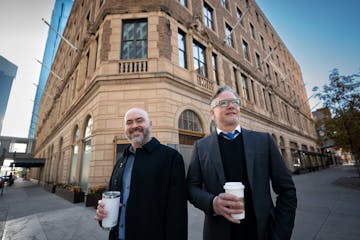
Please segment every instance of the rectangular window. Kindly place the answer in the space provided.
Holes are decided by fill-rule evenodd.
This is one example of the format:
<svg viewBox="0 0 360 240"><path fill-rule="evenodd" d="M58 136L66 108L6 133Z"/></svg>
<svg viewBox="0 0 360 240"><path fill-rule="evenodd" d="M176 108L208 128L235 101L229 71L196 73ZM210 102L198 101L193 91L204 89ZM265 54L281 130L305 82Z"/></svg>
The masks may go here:
<svg viewBox="0 0 360 240"><path fill-rule="evenodd" d="M228 0L221 0L221 2L222 6L226 9L229 9L228 2Z"/></svg>
<svg viewBox="0 0 360 240"><path fill-rule="evenodd" d="M267 102L265 89L263 87L263 95L264 101L265 109L268 110Z"/></svg>
<svg viewBox="0 0 360 240"><path fill-rule="evenodd" d="M246 60L250 61L249 51L248 47L248 43L244 40L242 42L242 48L245 59L248 59Z"/></svg>
<svg viewBox="0 0 360 240"><path fill-rule="evenodd" d="M270 69L269 63L268 65L266 62L266 78L270 80L271 80Z"/></svg>
<svg viewBox="0 0 360 240"><path fill-rule="evenodd" d="M272 94L270 93L268 93L270 104L270 108L273 113L274 111L274 109L272 99Z"/></svg>
<svg viewBox="0 0 360 240"><path fill-rule="evenodd" d="M261 62L260 57L258 53L255 53L256 59L256 65L259 70L262 71Z"/></svg>
<svg viewBox="0 0 360 240"><path fill-rule="evenodd" d="M179 65L184 68L187 68L187 62L186 45L186 34L182 31L179 28L178 33L178 47L179 61Z"/></svg>
<svg viewBox="0 0 360 240"><path fill-rule="evenodd" d="M218 76L217 58L217 55L214 53L212 53L212 64L213 78L217 84L217 85L221 85L220 84Z"/></svg>
<svg viewBox="0 0 360 240"><path fill-rule="evenodd" d="M213 17L213 10L205 1L204 3L204 22L207 27L213 30L214 30Z"/></svg>
<svg viewBox="0 0 360 240"><path fill-rule="evenodd" d="M103 0L100 0L99 3L100 8L101 7L103 3Z"/></svg>
<svg viewBox="0 0 360 240"><path fill-rule="evenodd" d="M253 94L254 101L255 105L257 103L256 94L254 82L255 81L251 80L251 86Z"/></svg>
<svg viewBox="0 0 360 240"><path fill-rule="evenodd" d="M274 72L276 84L277 88L279 85L279 78L277 72Z"/></svg>
<svg viewBox="0 0 360 240"><path fill-rule="evenodd" d="M242 17L243 16L242 12L238 7L237 10L237 17L238 23L239 21L242 26L243 26L243 22Z"/></svg>
<svg viewBox="0 0 360 240"><path fill-rule="evenodd" d="M14 142L16 143L11 142L10 145L9 149L9 153L26 153L27 149L27 143L18 143Z"/></svg>
<svg viewBox="0 0 360 240"><path fill-rule="evenodd" d="M90 58L90 52L88 51L86 55L86 64L85 68L86 72L85 73L85 77L88 77L90 73L90 66L89 62Z"/></svg>
<svg viewBox="0 0 360 240"><path fill-rule="evenodd" d="M250 100L249 95L248 83L247 78L244 74L241 74L242 87L243 91L243 92L245 99L249 101Z"/></svg>
<svg viewBox="0 0 360 240"><path fill-rule="evenodd" d="M264 39L261 35L260 38L261 45L263 49L264 51L265 49L265 44Z"/></svg>
<svg viewBox="0 0 360 240"><path fill-rule="evenodd" d="M207 71L205 47L204 48L201 44L194 40L193 43L193 58L194 70L199 74L205 77L207 77Z"/></svg>
<svg viewBox="0 0 360 240"><path fill-rule="evenodd" d="M270 45L269 48L269 53L272 60L273 58L273 56L272 51L273 51Z"/></svg>
<svg viewBox="0 0 360 240"><path fill-rule="evenodd" d="M282 80L283 89L286 94L286 89L285 82L286 81Z"/></svg>
<svg viewBox="0 0 360 240"><path fill-rule="evenodd" d="M237 77L237 71L235 67L233 67L234 80L236 88L237 94L240 95L240 91Z"/></svg>
<svg viewBox="0 0 360 240"><path fill-rule="evenodd" d="M285 103L284 105L285 111L285 115L288 122L290 122L290 118L289 114L288 107Z"/></svg>
<svg viewBox="0 0 360 240"><path fill-rule="evenodd" d="M99 36L97 36L95 40L95 58L94 62L95 60L94 69L98 68L97 67L98 55L99 39Z"/></svg>
<svg viewBox="0 0 360 240"><path fill-rule="evenodd" d="M258 12L254 12L256 13L256 19L259 24L260 21Z"/></svg>
<svg viewBox="0 0 360 240"><path fill-rule="evenodd" d="M147 19L141 19L139 20L129 20L123 21L122 40L121 59L134 59L147 58Z"/></svg>
<svg viewBox="0 0 360 240"><path fill-rule="evenodd" d="M186 7L187 5L187 0L179 0L180 4Z"/></svg>
<svg viewBox="0 0 360 240"><path fill-rule="evenodd" d="M232 47L234 47L234 43L232 35L232 29L227 23L226 25L226 40L227 44L231 46Z"/></svg>
<svg viewBox="0 0 360 240"><path fill-rule="evenodd" d="M250 22L250 32L253 39L256 39L255 31L254 27Z"/></svg>

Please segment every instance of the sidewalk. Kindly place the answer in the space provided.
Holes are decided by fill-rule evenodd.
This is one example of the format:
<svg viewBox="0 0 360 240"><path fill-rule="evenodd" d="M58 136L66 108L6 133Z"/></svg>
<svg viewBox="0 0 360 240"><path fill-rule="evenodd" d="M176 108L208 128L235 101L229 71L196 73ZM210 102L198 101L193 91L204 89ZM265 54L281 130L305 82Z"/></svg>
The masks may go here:
<svg viewBox="0 0 360 240"><path fill-rule="evenodd" d="M7 187L0 199L0 239L5 240L26 240L30 239L39 240L63 240L67 239L94 240L107 239L108 233L100 228L97 222L93 218L95 215L95 209L90 207L86 208L83 203L74 204L46 191L40 186L34 183L27 181L16 181L12 187Z"/></svg>
<svg viewBox="0 0 360 240"><path fill-rule="evenodd" d="M337 185L340 179L344 183L349 183L349 180L358 182L359 178L350 178L358 175L353 166L337 166L332 168L295 176L294 180L297 188L298 206L296 214L295 227L293 234L292 240L320 240L324 239L329 240L356 240L360 239L360 188L350 188Z"/></svg>
<svg viewBox="0 0 360 240"><path fill-rule="evenodd" d="M4 195L0 197L0 240L26 240L30 239L39 240L103 240L107 239L108 232L101 229L93 218L95 214L95 208L85 207L83 203L74 204L44 190L40 185L27 181L16 181L14 185L4 190ZM295 175L294 180L297 188L298 206L292 240L358 240L360 235L360 189L350 183L350 188L342 187L336 184L343 184L349 176L357 176L352 167L342 166L300 175ZM202 240L203 213L189 204L189 240Z"/></svg>

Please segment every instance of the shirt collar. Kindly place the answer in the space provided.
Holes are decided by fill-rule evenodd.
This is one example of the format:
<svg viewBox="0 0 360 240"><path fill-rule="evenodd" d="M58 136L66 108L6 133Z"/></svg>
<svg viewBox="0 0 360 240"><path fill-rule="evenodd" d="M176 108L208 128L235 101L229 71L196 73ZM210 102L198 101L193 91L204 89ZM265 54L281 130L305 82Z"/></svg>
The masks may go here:
<svg viewBox="0 0 360 240"><path fill-rule="evenodd" d="M232 133L236 130L240 133L241 133L241 129L240 125L241 124L237 125L237 127L232 130L231 133ZM223 131L218 128L216 128L216 129L218 136L221 132L225 132Z"/></svg>

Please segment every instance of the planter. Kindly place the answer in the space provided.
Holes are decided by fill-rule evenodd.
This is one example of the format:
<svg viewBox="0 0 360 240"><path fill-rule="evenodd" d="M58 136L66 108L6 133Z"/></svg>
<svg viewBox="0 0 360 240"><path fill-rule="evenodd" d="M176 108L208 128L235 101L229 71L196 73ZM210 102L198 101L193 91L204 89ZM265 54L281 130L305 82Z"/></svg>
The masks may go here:
<svg viewBox="0 0 360 240"><path fill-rule="evenodd" d="M85 206L88 207L92 207L97 208L98 201L101 199L101 193L90 193L85 196Z"/></svg>
<svg viewBox="0 0 360 240"><path fill-rule="evenodd" d="M85 202L84 201L84 192L73 192L69 190L61 188L56 188L55 194L73 203Z"/></svg>
<svg viewBox="0 0 360 240"><path fill-rule="evenodd" d="M46 191L53 193L55 193L56 185L56 184L49 183L45 183L44 188Z"/></svg>

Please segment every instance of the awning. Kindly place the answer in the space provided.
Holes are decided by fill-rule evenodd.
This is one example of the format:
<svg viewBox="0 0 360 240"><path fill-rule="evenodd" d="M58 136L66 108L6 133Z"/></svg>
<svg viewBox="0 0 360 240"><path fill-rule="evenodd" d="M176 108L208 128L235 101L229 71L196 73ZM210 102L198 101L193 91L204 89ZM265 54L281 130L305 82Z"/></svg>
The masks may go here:
<svg viewBox="0 0 360 240"><path fill-rule="evenodd" d="M14 162L11 163L11 167L22 167L26 168L35 167L43 167L45 163L45 158L34 158L30 157L28 158L16 158L15 157Z"/></svg>
<svg viewBox="0 0 360 240"><path fill-rule="evenodd" d="M298 151L300 154L303 153L306 155L319 156L326 156L322 153L316 152L312 152L304 150L298 150Z"/></svg>

